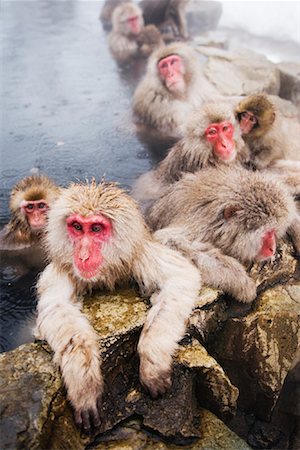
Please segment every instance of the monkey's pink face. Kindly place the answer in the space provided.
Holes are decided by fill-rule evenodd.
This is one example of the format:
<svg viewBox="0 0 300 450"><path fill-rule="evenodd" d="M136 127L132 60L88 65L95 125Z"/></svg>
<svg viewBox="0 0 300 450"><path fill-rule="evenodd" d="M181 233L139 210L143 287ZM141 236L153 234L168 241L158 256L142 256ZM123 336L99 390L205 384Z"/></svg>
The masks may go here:
<svg viewBox="0 0 300 450"><path fill-rule="evenodd" d="M245 111L241 113L240 118L240 125L241 131L243 135L247 134L252 130L254 126L258 124L258 121L256 117L252 112L248 111Z"/></svg>
<svg viewBox="0 0 300 450"><path fill-rule="evenodd" d="M261 246L257 259L261 261L268 259L275 255L276 249L276 236L275 231L276 230L272 229L267 231L263 234L261 245Z"/></svg>
<svg viewBox="0 0 300 450"><path fill-rule="evenodd" d="M183 93L185 90L184 69L184 65L181 57L175 54L162 58L158 63L158 69L161 80L169 91L174 92Z"/></svg>
<svg viewBox="0 0 300 450"><path fill-rule="evenodd" d="M127 23L129 27L131 34L138 35L141 31L141 22L140 17L136 15L137 16L131 16L127 18Z"/></svg>
<svg viewBox="0 0 300 450"><path fill-rule="evenodd" d="M46 214L48 209L48 205L46 201L42 199L38 200L32 201L25 201L27 200L22 201L21 205L21 209L23 213L26 217L28 223L33 231L38 231L44 228L46 224Z"/></svg>
<svg viewBox="0 0 300 450"><path fill-rule="evenodd" d="M110 220L104 216L100 214L84 217L79 214L73 214L66 219L68 235L73 245L73 262L81 277L86 279L90 279L97 275L98 271L101 266L103 261L102 250L102 244L109 239L112 233L112 225Z"/></svg>
<svg viewBox="0 0 300 450"><path fill-rule="evenodd" d="M212 144L214 154L219 158L225 161L229 162L233 160L236 156L235 143L233 138L234 134L234 128L232 124L228 121L224 121L220 123L213 123L208 126L205 131L205 137L208 142Z"/></svg>

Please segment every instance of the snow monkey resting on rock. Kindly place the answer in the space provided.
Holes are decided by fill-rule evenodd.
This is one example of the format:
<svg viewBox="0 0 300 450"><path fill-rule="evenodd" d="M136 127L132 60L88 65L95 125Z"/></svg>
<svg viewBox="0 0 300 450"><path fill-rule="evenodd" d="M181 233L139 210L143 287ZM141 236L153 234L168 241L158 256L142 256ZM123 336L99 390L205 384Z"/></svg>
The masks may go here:
<svg viewBox="0 0 300 450"><path fill-rule="evenodd" d="M291 127L287 120L280 116L274 105L264 93L247 97L238 104L235 111L242 132L243 138L250 148L251 152L251 160L255 168L260 169L272 167L276 162L280 164L280 160L296 160L300 161L300 141L299 137Z"/></svg>
<svg viewBox="0 0 300 450"><path fill-rule="evenodd" d="M202 69L198 61L199 56L195 50L187 45L182 43L174 43L167 46L155 50L149 58L145 76L137 87L133 99L133 111L138 123L138 124L149 127L165 135L177 138L181 137L187 117L192 110L202 105L204 101L211 100L214 96L218 95L217 91L213 88L203 74Z"/></svg>
<svg viewBox="0 0 300 450"><path fill-rule="evenodd" d="M46 226L47 214L49 208L58 195L59 189L50 179L42 175L31 175L18 182L11 191L10 202L11 218L9 222L1 232L0 237L0 250L15 250L33 246L40 243L41 237Z"/></svg>
<svg viewBox="0 0 300 450"><path fill-rule="evenodd" d="M288 229L295 221L299 223L294 201L283 184L277 181L274 176L246 170L242 168L221 166L223 167L205 169L195 174L187 174L170 188L165 195L158 200L148 212L148 221L154 230L158 230L155 235L160 241L180 250L193 261L200 270L203 284L224 290L242 302L252 301L256 295L255 282L250 278L241 264L268 259L276 253L276 240L284 236Z"/></svg>
<svg viewBox="0 0 300 450"><path fill-rule="evenodd" d="M135 3L127 2L116 7L112 15L112 19L113 29L109 36L109 46L113 55L119 63L125 63L134 57L141 56L147 56L157 47L164 44L163 40L158 29L153 25L144 26L144 22L141 9Z"/></svg>
<svg viewBox="0 0 300 450"><path fill-rule="evenodd" d="M133 197L140 201L149 201L158 198L169 185L179 180L185 172L195 172L200 169L212 166L217 166L221 164L232 164L237 161L240 162L247 162L249 158L249 151L240 134L240 130L230 106L222 103L208 103L199 110L192 113L187 122L184 137L174 145L164 160L160 162L157 168L144 174L138 179L133 188Z"/></svg>
<svg viewBox="0 0 300 450"><path fill-rule="evenodd" d="M38 307L37 330L41 337L47 340L54 351L55 362L60 365L69 398L75 411L75 419L78 425L82 425L85 430L89 430L92 425L96 427L100 425L100 401L103 388L97 335L85 316L80 311L79 295L92 288L105 288L112 289L118 284L134 278L144 294L151 296L152 305L139 340L138 349L140 360L140 381L150 392L153 397L165 392L171 382L172 356L185 331L185 323L191 312L200 288L200 276L198 271L190 262L177 252L168 248L153 240L147 227L135 202L120 189L113 184L102 183L97 185L94 181L90 184L73 184L68 189L64 189L50 211L46 239L46 244L51 262L42 274L38 283Z"/></svg>

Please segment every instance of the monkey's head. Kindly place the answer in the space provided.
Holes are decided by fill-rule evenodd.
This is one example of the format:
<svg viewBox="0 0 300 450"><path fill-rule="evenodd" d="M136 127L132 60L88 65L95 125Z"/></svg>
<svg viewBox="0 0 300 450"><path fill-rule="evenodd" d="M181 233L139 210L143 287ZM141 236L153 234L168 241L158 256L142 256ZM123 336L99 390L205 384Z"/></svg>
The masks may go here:
<svg viewBox="0 0 300 450"><path fill-rule="evenodd" d="M149 58L147 71L150 76L156 78L160 84L162 84L166 90L171 96L180 97L185 95L188 86L196 75L196 63L198 56L196 52L189 46L183 43L173 43L167 46L163 46L154 51Z"/></svg>
<svg viewBox="0 0 300 450"><path fill-rule="evenodd" d="M206 157L207 161L221 161L227 163L233 162L237 155L237 141L240 139L239 132L235 118L231 108L227 104L213 103L208 103L199 110L195 111L190 115L186 128L186 142L195 146L195 150L200 143L202 153L207 152Z"/></svg>
<svg viewBox="0 0 300 450"><path fill-rule="evenodd" d="M44 176L38 175L34 175L23 178L20 182L16 184L12 191L10 199L10 209L13 215L16 216L25 223L30 229L33 234L38 233L45 228L47 219L47 212L51 204L57 197L59 190L58 188L51 180Z"/></svg>
<svg viewBox="0 0 300 450"><path fill-rule="evenodd" d="M258 138L263 136L272 126L276 116L275 107L265 94L258 94L247 97L239 103L236 109L236 117L240 124L241 131L243 135L246 135L250 138Z"/></svg>
<svg viewBox="0 0 300 450"><path fill-rule="evenodd" d="M217 186L222 186L222 190L212 195L210 206L214 216L210 229L211 239L226 253L244 262L251 262L257 260L264 260L274 256L276 249L276 240L284 236L296 213L295 203L284 185L277 181L273 176L241 169L227 171L225 168L214 175L218 178ZM202 213L206 213L204 208Z"/></svg>
<svg viewBox="0 0 300 450"><path fill-rule="evenodd" d="M127 275L133 263L135 256L141 245L143 239L148 231L136 204L128 195L114 184L102 182L98 186L94 180L90 183L82 184L72 184L69 188L62 190L61 194L50 210L45 242L51 259L57 262L57 264L66 268L77 278L88 283L102 282L112 288L115 281Z"/></svg>
<svg viewBox="0 0 300 450"><path fill-rule="evenodd" d="M141 10L139 6L131 2L127 2L122 4L115 8L112 15L112 19L113 31L116 31L125 36L134 36L139 35L144 25L144 21Z"/></svg>

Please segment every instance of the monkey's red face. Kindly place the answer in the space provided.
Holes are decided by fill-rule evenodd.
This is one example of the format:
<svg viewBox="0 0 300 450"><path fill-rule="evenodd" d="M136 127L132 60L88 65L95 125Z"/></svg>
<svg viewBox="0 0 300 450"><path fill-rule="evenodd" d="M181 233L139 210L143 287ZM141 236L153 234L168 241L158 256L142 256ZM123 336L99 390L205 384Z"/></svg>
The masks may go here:
<svg viewBox="0 0 300 450"><path fill-rule="evenodd" d="M79 272L81 277L88 279L92 278L97 275L97 273L103 261L102 250L101 250L103 242L108 240L112 233L112 226L110 220L104 216L100 214L84 217L78 214L73 214L67 218L67 229L68 235L73 244L73 260L75 266Z"/></svg>
<svg viewBox="0 0 300 450"><path fill-rule="evenodd" d="M184 65L181 57L175 54L166 57L162 59L158 62L158 69L160 77L163 82L169 91L174 92L184 92L185 88L184 73Z"/></svg>
<svg viewBox="0 0 300 450"><path fill-rule="evenodd" d="M213 123L208 126L205 131L205 137L208 142L212 144L214 154L219 158L225 161L229 162L233 160L236 156L235 143L233 137L234 133L234 129L232 124L227 121L219 123Z"/></svg>
<svg viewBox="0 0 300 450"><path fill-rule="evenodd" d="M21 210L25 215L29 225L33 231L38 231L44 228L46 224L46 213L48 209L48 205L45 200L41 199L42 200L28 201L24 200L21 204Z"/></svg>
<svg viewBox="0 0 300 450"><path fill-rule="evenodd" d="M252 112L248 111L245 111L240 114L240 125L241 131L243 135L247 134L252 130L254 126L258 124L258 121L256 117Z"/></svg>
<svg viewBox="0 0 300 450"><path fill-rule="evenodd" d="M141 25L139 16L131 16L127 18L127 24L128 24L131 31L131 33L136 35L140 33L141 29Z"/></svg>
<svg viewBox="0 0 300 450"><path fill-rule="evenodd" d="M262 238L262 241L261 248L258 255L257 259L261 261L270 258L275 255L276 249L276 239L275 230L273 229L265 232Z"/></svg>

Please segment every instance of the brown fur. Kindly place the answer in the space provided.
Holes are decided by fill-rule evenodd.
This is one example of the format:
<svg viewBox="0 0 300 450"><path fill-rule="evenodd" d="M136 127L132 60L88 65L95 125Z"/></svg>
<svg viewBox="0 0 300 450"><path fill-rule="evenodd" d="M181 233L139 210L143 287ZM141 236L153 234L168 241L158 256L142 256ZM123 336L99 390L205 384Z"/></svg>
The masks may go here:
<svg viewBox="0 0 300 450"><path fill-rule="evenodd" d="M159 31L154 26L144 27L144 22L140 6L130 2L127 3L123 3L116 8L115 9L112 16L112 23L113 27L109 37L109 46L111 51L117 62L121 64L129 62L132 58L149 56L148 55L157 47L164 44ZM126 20L133 15L138 16L141 28L141 32L138 34L132 34L130 27Z"/></svg>
<svg viewBox="0 0 300 450"><path fill-rule="evenodd" d="M242 137L248 145L251 151L251 160L255 168L260 169L270 167L278 160L283 159L300 160L300 142L296 132L285 118L281 116L270 99L264 94L258 94L247 97L240 102L236 108L236 115L238 119L243 111L249 111L253 113L258 120L258 124L247 134Z"/></svg>
<svg viewBox="0 0 300 450"><path fill-rule="evenodd" d="M140 358L140 382L154 397L165 392L171 383L172 356L185 331L185 324L196 300L200 284L200 276L196 268L178 253L169 249L154 241L135 202L123 191L113 183L97 183L93 182L84 184L72 184L68 189L64 189L50 210L45 243L51 262L41 276L38 285L39 304L38 308L37 331L41 337L47 340L54 351L55 362L60 365L69 398L75 411L75 420L88 431L93 425L98 427L100 422L101 398L103 388L97 335L81 311L78 295L94 288L105 288L112 289L118 284L135 279L143 294L151 296L153 306L150 310L138 344L138 350ZM111 220L112 236L100 246L103 260L95 276L89 280L82 277L73 263L73 245L67 234L66 219L75 212L83 216L100 213Z"/></svg>
<svg viewBox="0 0 300 450"><path fill-rule="evenodd" d="M165 195L161 197L147 213L149 223L154 230L160 230L155 234L161 241L166 243L171 242L175 247L184 251L199 267L204 282L215 287L220 287L243 301L248 301L253 299L255 295L255 285L238 262L247 263L255 261L260 250L262 237L265 231L271 229L276 230L277 239L284 235L297 217L297 213L293 199L289 194L284 186L271 175L248 171L242 168L223 167L211 168L192 174L187 174L178 182L171 187Z"/></svg>
<svg viewBox="0 0 300 450"><path fill-rule="evenodd" d="M25 216L20 207L22 201L27 200L25 201L44 199L48 204L49 207L58 196L59 189L50 179L42 175L33 175L24 178L15 185L12 190L9 203L11 214L11 218L9 222L6 226L2 235L1 247L10 248L18 247L19 248L26 247L40 242L41 234L42 233L33 231L30 227Z"/></svg>
<svg viewBox="0 0 300 450"><path fill-rule="evenodd" d="M215 103L210 103L191 114L186 126L184 137L173 146L164 160L160 162L157 168L141 176L134 185L133 192L133 197L140 201L152 200L162 195L163 191L171 184L179 180L185 172L194 172L200 169L221 164L233 164L237 162L247 162L249 158L249 151L240 134L239 128L231 108L225 104ZM216 157L212 150L212 144L208 143L205 137L205 129L212 123L218 123L224 121L228 121L232 123L235 129L234 138L237 153L236 158L232 161L227 163Z"/></svg>
<svg viewBox="0 0 300 450"><path fill-rule="evenodd" d="M159 48L153 52L149 58L145 75L137 87L133 99L133 111L138 124L158 131L163 135L173 136L178 138L182 136L187 118L194 108L202 106L203 102L211 100L217 97L218 93L209 83L203 74L198 58L197 52L191 47L182 43L174 43L167 46ZM164 85L160 78L157 66L158 62L163 58L173 54L179 55L183 60L185 71L184 78L186 86L185 92L180 94L169 91Z"/></svg>
<svg viewBox="0 0 300 450"><path fill-rule="evenodd" d="M127 3L131 0L106 0L103 5L99 18L102 23L103 27L107 30L110 30L112 26L112 15L115 8L124 3Z"/></svg>

